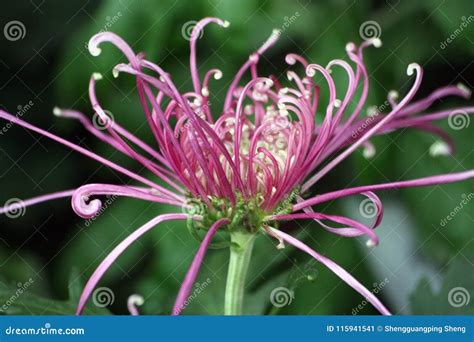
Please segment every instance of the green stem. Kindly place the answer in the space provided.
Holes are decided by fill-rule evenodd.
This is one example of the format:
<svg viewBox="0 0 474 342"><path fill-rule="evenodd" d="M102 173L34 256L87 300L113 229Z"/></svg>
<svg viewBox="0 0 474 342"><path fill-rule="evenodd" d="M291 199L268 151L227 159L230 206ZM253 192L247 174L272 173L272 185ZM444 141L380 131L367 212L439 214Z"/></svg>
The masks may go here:
<svg viewBox="0 0 474 342"><path fill-rule="evenodd" d="M245 288L245 282L256 234L254 234L243 232L233 232L231 235L230 258L227 279L225 294L225 304L224 311L225 315L242 315L242 310Z"/></svg>

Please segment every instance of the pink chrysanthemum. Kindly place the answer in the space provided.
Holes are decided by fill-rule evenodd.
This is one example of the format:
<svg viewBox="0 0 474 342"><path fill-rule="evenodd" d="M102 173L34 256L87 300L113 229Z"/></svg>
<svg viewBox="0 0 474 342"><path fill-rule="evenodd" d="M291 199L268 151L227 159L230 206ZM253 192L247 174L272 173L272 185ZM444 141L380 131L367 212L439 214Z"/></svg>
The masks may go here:
<svg viewBox="0 0 474 342"><path fill-rule="evenodd" d="M359 47L350 42L346 47L349 62L339 59L332 60L326 67L308 63L302 56L287 54L286 63L306 69L304 74L288 71L288 86L284 87L273 77L263 77L256 71L260 56L277 41L279 34L276 30L261 47L253 53L236 74L227 90L223 108L219 111L210 106L211 80L222 78L220 70L212 69L200 75L197 65L196 44L205 26L214 23L227 28L228 22L215 18L204 18L194 27L190 40L190 68L193 90L183 93L179 91L168 74L159 66L145 59L144 54L137 54L119 37L112 33L99 33L90 40L89 49L92 55L99 56L101 43L108 42L121 49L129 64L119 64L113 69L114 77L124 72L135 77L138 93L149 127L156 140L156 148L151 147L119 125L103 109L96 95L96 84L102 75L94 73L90 79L89 94L93 109L105 126L106 131L98 130L84 114L71 110L55 109L55 115L79 120L93 135L141 164L168 186L162 186L64 139L27 123L17 117L0 110L0 117L50 138L127 176L141 185L86 184L76 189L53 193L24 201L24 206L58 198L71 197L73 210L82 218L91 218L101 209L101 202L96 196L111 195L129 197L186 208L185 212L160 215L140 227L113 249L97 268L85 286L76 312L80 314L93 290L113 262L136 240L163 221L187 220L192 230L204 229L206 233L180 289L172 313L179 314L184 307L207 249L218 230L228 231L232 242L225 305L225 314L241 313L243 286L254 239L259 234L268 234L279 241L278 249L289 244L307 253L326 266L363 296L383 314L390 314L386 307L365 287L340 266L315 251L309 246L277 228L279 221L312 219L334 234L351 237L367 235L371 246L379 242L374 230L382 221L383 207L374 190L434 185L461 181L474 177L474 170L399 182L355 187L304 198L307 191L344 159L361 147L367 157L376 152L369 138L411 126L438 136L445 142L437 152L453 153L453 145L446 132L433 125L433 121L448 117L454 110L424 113L434 101L451 95L469 99L470 93L464 86L448 86L437 90L425 99L412 101L422 81L422 69L417 63L410 64L406 72L415 79L408 93L398 101L397 94L389 93L390 112L384 114L377 112L367 118L361 115L369 90L368 74L363 60L363 52L368 46L381 46L379 38L363 42ZM357 194L365 195L377 207L377 215L370 226L344 216L324 214L312 208L317 204ZM338 68L347 75L347 88L344 94L338 94L330 72ZM329 87L329 105L322 109L320 104L320 87ZM128 305L132 314L138 314L137 306L143 298L131 296ZM0 208L0 214L15 209L18 203ZM456 108L467 115L474 113L474 107ZM312 78L318 72L325 81L317 83ZM244 85L241 78L250 73L251 80ZM349 113L348 106L355 103L355 109Z"/></svg>

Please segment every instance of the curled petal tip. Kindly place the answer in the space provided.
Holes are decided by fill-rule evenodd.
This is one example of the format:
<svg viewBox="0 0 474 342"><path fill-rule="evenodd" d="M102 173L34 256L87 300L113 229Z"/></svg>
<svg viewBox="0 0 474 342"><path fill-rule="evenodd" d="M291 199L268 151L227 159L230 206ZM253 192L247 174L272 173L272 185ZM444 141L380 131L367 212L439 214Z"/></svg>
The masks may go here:
<svg viewBox="0 0 474 342"><path fill-rule="evenodd" d="M417 63L412 63L408 65L407 70L407 75L410 76L414 75L415 70L417 71L421 71L421 66Z"/></svg>
<svg viewBox="0 0 474 342"><path fill-rule="evenodd" d="M214 75L213 76L215 80L218 80L222 78L223 76L223 75L222 71L218 70L214 73Z"/></svg>
<svg viewBox="0 0 474 342"><path fill-rule="evenodd" d="M119 76L120 70L116 67L115 66L112 70L112 74L114 78L118 78Z"/></svg>
<svg viewBox="0 0 474 342"><path fill-rule="evenodd" d="M224 20L223 22L222 20L221 26L224 28L226 28L230 26L230 22L226 20Z"/></svg>

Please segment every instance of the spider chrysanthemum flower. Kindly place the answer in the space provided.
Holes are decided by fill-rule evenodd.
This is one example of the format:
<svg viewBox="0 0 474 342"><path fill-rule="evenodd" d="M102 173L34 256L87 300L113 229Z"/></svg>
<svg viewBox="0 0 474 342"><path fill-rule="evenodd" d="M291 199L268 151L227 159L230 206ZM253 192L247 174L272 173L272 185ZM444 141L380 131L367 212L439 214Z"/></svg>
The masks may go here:
<svg viewBox="0 0 474 342"><path fill-rule="evenodd" d="M369 112L369 116L362 115L369 89L368 75L363 59L363 50L372 45L381 46L379 38L363 42L359 47L350 42L346 47L348 61L335 59L325 66L308 63L301 55L287 54L286 63L305 72L287 71L286 87L273 76L262 77L257 70L260 56L277 42L280 32L274 31L268 39L240 68L228 87L222 109L211 108L212 80L219 80L223 74L217 68L201 73L197 66L196 43L206 25L213 23L225 28L229 23L216 18L204 18L194 27L190 40L190 71L193 89L185 92L178 90L169 74L159 66L145 59L144 54L136 54L119 36L108 32L95 35L90 41L89 50L95 57L100 54L100 45L105 42L112 43L123 52L129 63L117 65L113 70L114 77L124 72L134 77L146 120L156 141L156 147L151 147L114 121L103 108L96 95L96 84L102 76L94 73L90 79L89 94L93 109L107 130L98 130L84 114L71 110L55 109L55 115L78 120L96 137L139 162L163 183L145 178L60 137L31 125L16 117L0 110L0 117L57 141L129 177L139 185L87 184L76 189L58 192L24 201L21 205L31 205L58 198L71 197L73 210L81 217L90 218L97 214L101 207L99 196L108 195L123 196L172 205L187 210L158 216L139 228L113 249L97 268L85 286L76 312L80 314L92 292L107 270L127 247L147 232L164 221L185 220L195 234L204 229L205 235L179 291L172 314L179 314L184 307L206 252L217 231L226 231L230 237L230 258L224 309L225 314L241 314L245 278L254 240L260 234L267 234L278 240L277 249L291 245L307 253L326 266L363 296L383 314L390 314L386 307L366 288L339 265L277 227L280 221L313 219L331 233L349 237L366 235L370 246L379 242L374 230L382 220L383 206L374 191L386 189L425 186L461 181L474 177L474 170L412 180L350 188L305 198L310 188L342 161L359 148L369 157L375 153L372 137L408 127L419 129L438 136L443 143L436 146L434 153L453 153L453 145L446 132L433 125L433 121L448 117L454 110L425 113L434 101L449 96L469 98L471 92L462 86L448 86L437 90L425 99L412 101L422 81L422 68L417 64L410 64L406 72L415 79L408 93L400 100L395 92L388 93L390 109L387 113ZM321 203L353 195L365 195L378 209L373 224L367 225L351 218L319 212L313 207ZM342 94L338 93L331 74L333 70L347 75L347 87ZM136 305L143 304L143 297L131 297L128 304L132 314L139 314ZM327 107L320 104L320 87L328 87ZM474 113L474 106L455 109L467 115ZM15 209L18 203L0 208L0 213ZM317 82L313 78L317 73L323 81ZM248 75L251 81L244 83L242 79Z"/></svg>

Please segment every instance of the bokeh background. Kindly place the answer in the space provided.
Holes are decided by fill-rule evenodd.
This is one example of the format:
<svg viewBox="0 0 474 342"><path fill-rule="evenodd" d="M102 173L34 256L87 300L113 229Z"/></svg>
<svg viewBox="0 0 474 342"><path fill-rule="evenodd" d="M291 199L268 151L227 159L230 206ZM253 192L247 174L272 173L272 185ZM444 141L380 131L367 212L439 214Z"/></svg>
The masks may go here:
<svg viewBox="0 0 474 342"><path fill-rule="evenodd" d="M284 55L290 52L300 53L310 60L324 65L331 59L345 57L345 44L350 41L360 43L359 27L366 21L375 20L381 28L382 49L367 49L366 58L371 86L368 104L379 105L385 101L387 92L393 88L404 94L411 83L405 73L408 63L419 62L426 72L418 99L440 86L462 82L472 90L474 70L474 9L470 0L370 1L234 1L108 0L102 1L19 0L2 3L0 18L2 28L12 20L19 20L25 27L24 37L13 42L0 35L0 106L11 113L23 111L22 118L146 175L137 165L91 137L77 122L53 117L53 106L78 109L92 116L87 94L88 81L92 72L101 71L105 77L98 85L98 94L103 104L119 122L152 144L151 135L144 122L132 79L128 77L112 78L111 68L125 59L113 48L106 46L99 58L91 57L86 48L88 38L102 30L114 31L126 39L136 51L143 51L172 75L180 89L191 89L188 67L188 41L183 38L182 30L185 23L207 16L217 16L232 22L227 30L209 26L199 44L199 61L205 69L216 67L224 71L224 79L216 84L214 112L222 101L225 85L244 61L268 36L273 28L283 29L280 41L262 59L264 71L280 76L285 75ZM381 246L368 250L363 239L336 238L310 222L289 224L287 228L325 255L338 262L377 294L395 314L473 314L474 203L465 204L446 225L441 223L474 189L473 180L444 186L380 193L386 207L384 222L379 229ZM95 221L88 222L76 216L67 200L59 200L29 208L18 218L0 217L0 308L5 314L72 314L83 285L98 264L115 245L136 228L155 215L173 210L164 206L126 199L115 199ZM328 270L291 248L277 253L275 242L262 237L257 243L250 270L246 314L375 314L375 310L359 295ZM126 298L134 292L143 295L146 301L140 310L146 314L169 314L180 283L198 245L182 224L165 224L152 231L129 249L109 271L100 286L110 289L114 299L105 309L89 304L88 312L99 314L126 314ZM9 127L0 136L0 204L17 197L23 199L92 182L125 183L127 179L47 139L17 127ZM350 186L419 177L474 168L474 122L454 131L445 121L438 124L452 134L459 149L453 157L431 157L428 150L435 140L432 136L406 129L374 140L378 153L368 161L358 152L315 186L314 193ZM227 249L208 252L197 286L208 285L186 308L185 314L221 314L227 263ZM360 197L328 205L324 210L359 217ZM270 302L272 290L279 287L290 289L293 296L280 308ZM465 101L450 98L435 104L434 109L468 105ZM460 305L452 302L453 291L461 291L465 299Z"/></svg>

